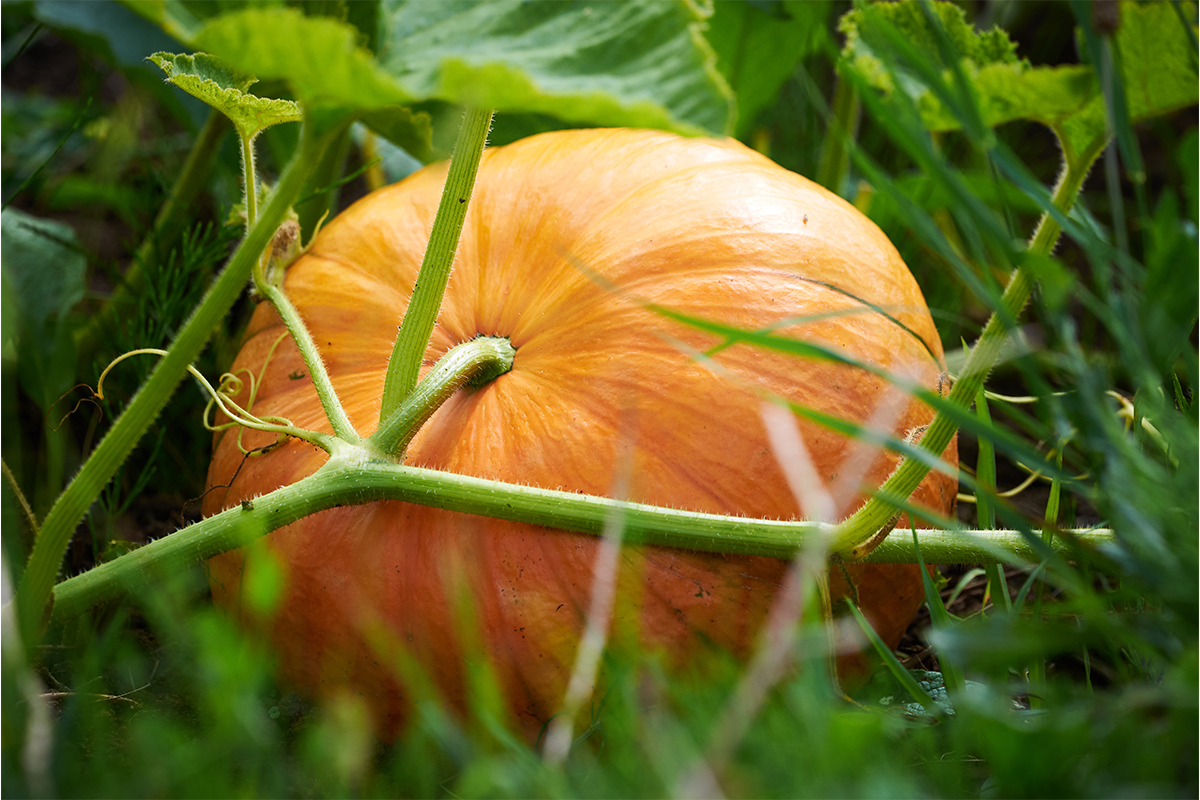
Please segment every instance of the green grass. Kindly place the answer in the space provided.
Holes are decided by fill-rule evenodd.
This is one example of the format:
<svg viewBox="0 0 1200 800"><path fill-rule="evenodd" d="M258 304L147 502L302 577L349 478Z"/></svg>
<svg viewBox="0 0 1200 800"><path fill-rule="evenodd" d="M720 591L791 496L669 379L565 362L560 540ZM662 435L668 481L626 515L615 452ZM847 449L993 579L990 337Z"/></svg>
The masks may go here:
<svg viewBox="0 0 1200 800"><path fill-rule="evenodd" d="M1023 440L1021 451L964 433L959 445L981 488L1010 489L1026 475L1014 459L1031 449L1060 462L1067 479L960 509L960 519L979 527L1105 524L1117 533L1117 548L1033 568L991 568L945 605L965 569L929 583L933 619L915 623L901 651L845 697L826 672L824 622L807 619L797 628L796 668L759 689L762 704L739 705L751 679L744 665L716 652L686 675L665 669L653 655L610 646L603 658L604 682L584 707L570 753L560 767L508 732L483 682L468 717L458 718L427 697L399 742L375 743L361 700L302 698L275 680L270 649L213 608L199 567L51 631L32 653L21 653L5 606L2 775L4 796L391 796L600 797L686 794L777 797L1195 797L1198 771L1197 529L1197 131L1195 101L1135 124L1119 107L1112 111L1117 142L1095 165L1054 253L1032 263L1040 287L1021 317L1027 341L993 371L986 388L1030 403L993 399L975 410L981 432L1000 425ZM3 458L39 519L144 376L147 365L126 362L104 403L91 403L87 389L110 358L133 347L162 347L183 322L240 232L224 225L237 194L238 152L227 140L178 228L140 250L188 150L198 116L97 38L40 22L32 4L4 5L4 203L70 225L87 266L84 302L41 319L39 357L10 347L12 319L28 320L4 278ZM1052 134L1030 121L975 128L952 71L938 74L962 124L933 134L903 92L885 97L838 69L837 5L765 110L738 129L786 167L817 176L868 214L898 246L926 293L950 355L977 337L1047 202L1060 162ZM189 386L179 392L80 528L63 564L68 577L196 518L210 437L198 422L204 399ZM978 9L977 26L1003 23L1034 65L1076 63L1073 4L997 3ZM135 251L150 253L145 286L84 358L70 342L101 311ZM20 577L34 535L8 485L2 508L6 595ZM210 376L229 363L253 303L245 299L220 329L199 365ZM886 69L923 75L919 55L881 34L878 53ZM259 160L271 175L284 165L295 134L264 134ZM500 114L498 131L554 125L553 118ZM1091 29L1080 35L1079 53L1105 53L1111 41ZM913 682L945 701L939 711L914 705ZM858 108L861 119L834 153L835 132ZM352 175L370 158L351 147L340 174ZM760 4L758 25L787 14L782 4ZM341 188L343 204L364 190L361 177ZM53 63L71 63L79 78L55 76ZM1194 4L1180 3L1179 20L1195 19ZM995 601L980 608L985 580Z"/></svg>

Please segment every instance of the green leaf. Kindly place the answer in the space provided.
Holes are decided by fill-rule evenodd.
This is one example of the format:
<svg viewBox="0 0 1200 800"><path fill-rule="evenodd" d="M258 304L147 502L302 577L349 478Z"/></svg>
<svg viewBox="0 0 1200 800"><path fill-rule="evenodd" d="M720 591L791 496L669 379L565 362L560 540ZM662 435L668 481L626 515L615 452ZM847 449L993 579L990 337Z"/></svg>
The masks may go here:
<svg viewBox="0 0 1200 800"><path fill-rule="evenodd" d="M33 217L10 207L0 217L0 262L2 266L4 307L3 345L5 350L16 348L20 381L27 394L47 410L70 385L75 373L75 357L71 332L65 318L69 312L84 296L86 260L79 250L74 231L65 224Z"/></svg>
<svg viewBox="0 0 1200 800"><path fill-rule="evenodd" d="M1193 40L1196 27L1195 6L1181 6L1180 12L1186 15L1187 28L1169 2L1144 4L1125 2L1120 4L1120 24L1114 36L1129 122L1134 123L1196 104L1198 96L1197 72ZM1103 93L1098 89L1087 106L1071 117L1062 121L1061 128L1056 130L1069 156L1104 143L1108 138L1107 111Z"/></svg>
<svg viewBox="0 0 1200 800"><path fill-rule="evenodd" d="M358 114L432 99L514 112L548 114L567 123L656 127L692 134L729 132L734 122L733 94L717 69L715 53L702 35L703 15L693 2L648 0L619 3L566 3L547 0L437 3L388 0L379 4L380 16L371 41L379 56L362 46L363 28L329 17L308 17L291 7L252 5L203 20L204 8L174 0L163 1L138 11L181 39L247 74L287 81L300 105ZM419 123L405 137L422 137Z"/></svg>
<svg viewBox="0 0 1200 800"><path fill-rule="evenodd" d="M120 0L124 6L157 25L180 42L190 46L194 45L196 36L202 27L204 19L215 10L215 5L184 0ZM233 4L227 1L221 4L226 8Z"/></svg>
<svg viewBox="0 0 1200 800"><path fill-rule="evenodd" d="M967 21L962 10L948 2L929 5L959 60L955 65L943 60L939 36L918 0L907 0L852 11L843 17L838 28L847 35L842 62L884 93L900 90L915 102L924 122L932 131L952 130L962 127L962 111L947 104L947 91L954 66L966 76L983 122L990 127L1021 118L1049 125L1059 137L1069 164L1097 153L1107 137L1104 97L1091 66L1034 67L1016 55L1015 46L1000 29L978 34ZM1130 118L1135 122L1196 103L1197 79L1188 33L1169 3L1121 4L1121 24L1114 38L1121 54ZM916 52L925 60L919 64L910 57ZM941 77L941 86L930 80L931 74ZM1190 10L1190 24L1194 28L1194 10ZM897 47L898 41L907 43L909 48ZM898 57L897 49L910 49Z"/></svg>
<svg viewBox="0 0 1200 800"><path fill-rule="evenodd" d="M366 112L360 116L361 121L374 132L421 162L427 162L433 158L432 133L432 124L430 114L423 112L416 112L406 107L394 106Z"/></svg>
<svg viewBox="0 0 1200 800"><path fill-rule="evenodd" d="M135 10L107 0L92 2L62 2L58 0L38 0L33 7L37 20L51 27L72 32L75 38L86 37L93 48L110 56L113 61L125 68L151 69L143 63L149 54L176 44L162 30L136 15Z"/></svg>
<svg viewBox="0 0 1200 800"><path fill-rule="evenodd" d="M0 217L2 256L0 263L16 294L22 320L31 325L40 325L55 315L63 316L83 298L86 260L79 250L74 231L66 224L34 217L10 207Z"/></svg>
<svg viewBox="0 0 1200 800"><path fill-rule="evenodd" d="M789 14L770 14L745 2L722 2L716 4L705 35L717 54L719 69L736 93L738 113L737 130L739 135L745 133L761 111L773 103L781 87L798 62L814 50L825 34L825 25L832 5L827 2L805 2L788 5Z"/></svg>
<svg viewBox="0 0 1200 800"><path fill-rule="evenodd" d="M257 81L255 77L235 71L210 54L180 55L161 52L148 57L166 73L168 81L220 111L231 120L243 138L249 140L266 128L279 123L301 120L300 108L294 101L259 97L246 91Z"/></svg>
<svg viewBox="0 0 1200 800"><path fill-rule="evenodd" d="M716 67L716 55L702 34L702 18L694 3L645 0L617 3L555 2L551 0L435 3L401 0L386 0L382 5L380 63L415 96L508 111L547 113L567 122L664 128L690 134L730 132L734 121L732 94Z"/></svg>

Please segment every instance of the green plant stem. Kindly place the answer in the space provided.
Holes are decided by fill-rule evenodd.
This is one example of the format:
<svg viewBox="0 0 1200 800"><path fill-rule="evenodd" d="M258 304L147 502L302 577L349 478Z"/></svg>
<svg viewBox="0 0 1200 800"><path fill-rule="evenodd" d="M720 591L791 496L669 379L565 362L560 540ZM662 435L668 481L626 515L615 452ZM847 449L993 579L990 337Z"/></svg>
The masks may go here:
<svg viewBox="0 0 1200 800"><path fill-rule="evenodd" d="M18 591L17 606L23 639L30 646L39 638L54 583L67 547L80 520L169 399L189 367L203 349L215 327L220 323L245 287L253 267L303 185L311 163L319 157L328 136L314 137L306 127L302 132L298 152L285 169L272 196L259 219L232 256L229 263L178 334L167 355L159 363L74 478L56 501L43 523Z"/></svg>
<svg viewBox="0 0 1200 800"><path fill-rule="evenodd" d="M11 471L7 463L0 459L0 471L2 471L3 478L17 500L35 541L39 531L39 525L31 506L20 488L15 476Z"/></svg>
<svg viewBox="0 0 1200 800"><path fill-rule="evenodd" d="M226 117L214 108L202 127L168 196L159 211L152 228L140 245L123 278L100 312L76 332L75 338L79 362L85 362L100 344L105 331L111 329L124 305L130 302L143 289L145 281L144 271L145 265L157 259L164 246L174 238L192 200L211 175L212 165L222 138L228 127Z"/></svg>
<svg viewBox="0 0 1200 800"><path fill-rule="evenodd" d="M947 398L949 402L964 408L974 400L1003 349L1010 328L1029 299L1034 281L1029 269L1022 265L1014 271L1001 299L1001 307L992 314ZM928 473L929 465L907 457L880 488L880 496L874 497L835 529L830 544L830 551L851 560L859 560L869 552L871 539L897 514L896 508L884 498L889 496L908 498ZM1051 197L1053 206L1065 214L1074 203L1090 166L1090 160L1082 169L1067 165ZM921 439L920 447L940 457L957 431L957 425L946 413L939 412ZM1053 216L1048 212L1043 214L1028 249L1030 253L1043 255L1051 252L1061 232L1061 228Z"/></svg>
<svg viewBox="0 0 1200 800"><path fill-rule="evenodd" d="M449 167L447 178L419 275L388 365L381 402L380 425L391 417L415 387L425 352L443 299L492 117L493 111L467 108Z"/></svg>
<svg viewBox="0 0 1200 800"><path fill-rule="evenodd" d="M58 585L54 591L53 619L66 619L100 603L114 599L151 576L169 574L245 544L273 530L332 507L383 500L400 501L597 536L602 535L606 521L613 512L624 514L626 542L714 552L789 558L813 535L825 535L832 526L815 522L768 520L706 514L619 501L608 498L509 484L440 471L397 465L375 459L362 448L345 444L311 477L213 516ZM920 531L922 553L929 563L985 563L998 560L1029 562L1038 556L1017 531L926 531ZM869 555L872 562L913 563L915 555L910 532L904 531L889 537ZM1068 539L1099 549L1114 540L1109 530L1080 530L1054 542L1065 553Z"/></svg>
<svg viewBox="0 0 1200 800"><path fill-rule="evenodd" d="M996 489L996 471L994 445L986 436L980 435L978 439L978 455L976 471L976 498L977 526L982 529L995 529L995 512L987 493ZM1003 565L993 564L986 567L989 594L995 607L1004 609L1005 613L1011 613L1012 607ZM977 415L986 426L991 427L991 419L985 390L981 387L976 396L975 403Z"/></svg>
<svg viewBox="0 0 1200 800"><path fill-rule="evenodd" d="M848 171L849 163L848 142L854 141L861 116L861 104L858 98L854 82L839 76L835 83L831 125L832 129L826 137L823 145L816 178L817 183L836 194L840 194L841 185Z"/></svg>
<svg viewBox="0 0 1200 800"><path fill-rule="evenodd" d="M279 315L297 346L306 365L315 390L336 436L349 443L359 443L360 436L345 411L327 370L316 343L295 306L282 288L266 280L259 284L259 290L272 305Z"/></svg>
<svg viewBox="0 0 1200 800"><path fill-rule="evenodd" d="M254 225L257 219L257 191L256 168L253 141L253 137L244 135L239 129L238 133L241 149L244 189L244 201L248 231Z"/></svg>
<svg viewBox="0 0 1200 800"><path fill-rule="evenodd" d="M458 388L468 383L483 383L511 370L516 351L506 338L490 337L478 337L458 345L447 352L388 420L381 425L369 440L369 449L399 461L418 430L429 418Z"/></svg>

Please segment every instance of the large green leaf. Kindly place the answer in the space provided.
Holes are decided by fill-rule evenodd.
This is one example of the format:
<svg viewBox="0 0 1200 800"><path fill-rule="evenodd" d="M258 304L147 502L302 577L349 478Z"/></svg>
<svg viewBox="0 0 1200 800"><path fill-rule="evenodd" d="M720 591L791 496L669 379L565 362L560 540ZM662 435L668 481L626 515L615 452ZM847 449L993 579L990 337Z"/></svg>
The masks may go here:
<svg viewBox="0 0 1200 800"><path fill-rule="evenodd" d="M953 107L930 79L930 69L947 87L953 83L953 69L958 69L967 79L982 122L991 127L1020 118L1040 122L1056 131L1070 164L1095 150L1107 138L1104 97L1092 66L1034 67L1016 55L1015 46L1000 29L978 34L968 22L962 10L949 3L922 4L919 0L906 0L855 10L844 16L838 26L846 35L843 63L885 93L900 90L913 99L930 130L951 130L963 126L962 108ZM1123 4L1115 44L1122 56L1130 115L1134 122L1196 103L1197 79L1187 31L1168 3ZM957 56L957 63L948 63L943 55L948 50ZM918 53L923 63L910 57Z"/></svg>
<svg viewBox="0 0 1200 800"><path fill-rule="evenodd" d="M1186 23L1192 30L1192 36L1170 2L1137 3L1125 2L1120 4L1120 24L1113 38L1122 73L1129 122L1137 122L1196 104L1198 97L1198 80L1195 48L1196 10L1192 3L1181 7ZM1075 147L1082 149L1088 136L1106 129L1106 109L1103 94L1097 91L1087 106L1076 115L1064 121L1060 135Z"/></svg>
<svg viewBox="0 0 1200 800"><path fill-rule="evenodd" d="M433 3L416 0L386 0L382 4L379 62L415 96L513 111L547 113L567 122L664 128L690 133L729 133L734 120L732 94L716 68L715 55L701 33L703 21L693 3L647 0L613 3L501 0Z"/></svg>
<svg viewBox="0 0 1200 800"><path fill-rule="evenodd" d="M442 2L387 0L378 4L378 21L369 37L360 18L354 24L330 17L306 16L297 9L273 4L241 5L206 18L216 6L180 0L157 0L148 4L133 3L129 6L193 47L211 53L237 70L260 78L287 80L301 106L338 108L357 113L432 100L494 108L508 112L549 114L568 123L657 127L690 134L731 132L734 121L734 96L716 66L716 55L703 35L704 13L690 0L632 0L620 3L559 2L552 0L506 0Z"/></svg>

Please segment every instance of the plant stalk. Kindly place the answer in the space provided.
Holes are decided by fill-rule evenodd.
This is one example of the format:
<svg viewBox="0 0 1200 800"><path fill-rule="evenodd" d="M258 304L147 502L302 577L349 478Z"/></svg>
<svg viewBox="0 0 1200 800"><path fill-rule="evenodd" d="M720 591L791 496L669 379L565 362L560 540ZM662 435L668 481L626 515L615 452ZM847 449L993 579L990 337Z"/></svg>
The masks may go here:
<svg viewBox="0 0 1200 800"><path fill-rule="evenodd" d="M247 231L254 226L257 219L257 190L256 169L253 142L253 137L245 136L239 129L244 187L244 201L247 224Z"/></svg>
<svg viewBox="0 0 1200 800"><path fill-rule="evenodd" d="M816 182L835 194L841 194L841 186L848 171L849 159L847 143L853 141L856 135L861 115L861 106L854 82L846 79L839 75L836 79L833 99L832 118L830 122L831 131L825 138L817 171Z"/></svg>
<svg viewBox="0 0 1200 800"><path fill-rule="evenodd" d="M191 364L202 351L212 333L244 289L254 265L302 187L312 162L319 157L328 136L315 137L307 127L302 130L299 149L280 177L276 190L221 274L180 331L167 355L162 359L47 514L17 592L17 607L23 639L30 646L37 642L47 617L47 605L67 547L81 519L171 396Z"/></svg>
<svg viewBox="0 0 1200 800"><path fill-rule="evenodd" d="M443 299L492 118L493 111L468 108L464 116L424 259L388 365L381 402L380 424L391 418L416 385L426 349Z"/></svg>
<svg viewBox="0 0 1200 800"><path fill-rule="evenodd" d="M312 383L335 435L348 443L359 443L360 436L348 416L333 385L332 381L316 343L295 306L281 286L277 286L269 280L264 280L258 287L263 296L270 302L280 317L296 345L307 367Z"/></svg>
<svg viewBox="0 0 1200 800"><path fill-rule="evenodd" d="M832 527L823 523L756 519L708 514L619 501L609 498L509 484L434 470L392 464L366 457L361 447L346 446L310 477L210 517L60 584L54 590L53 620L64 620L114 598L154 576L169 574L225 552L302 518L333 507L384 500L408 502L487 517L544 526L548 529L601 536L608 518L619 511L624 517L626 543L790 559L811 535L825 535ZM950 531L924 530L920 532L921 553L929 563L1033 562L1039 556L1018 531ZM914 563L915 553L910 532L904 530L886 538L868 557L878 563ZM1054 540L1054 548L1068 553L1068 540L1099 549L1114 542L1111 530L1094 529L1067 532Z"/></svg>
<svg viewBox="0 0 1200 800"><path fill-rule="evenodd" d="M1029 299L1035 281L1027 267L1021 265L1015 269L1001 299L1001 307L993 312L947 399L953 404L966 409L974 399L1003 350L1009 329ZM851 560L860 560L870 551L869 543L876 533L884 528L897 513L896 508L886 500L887 496L908 498L929 472L929 465L907 457L878 490L881 496L874 496L854 514L840 524L833 534L830 545L831 552ZM1064 214L1073 206L1091 163L1081 168L1066 167L1053 193L1052 205ZM922 448L940 457L957 431L957 424L943 412L939 412L921 439ZM1057 242L1062 229L1050 213L1046 212L1042 216L1028 249L1033 254L1049 254Z"/></svg>

